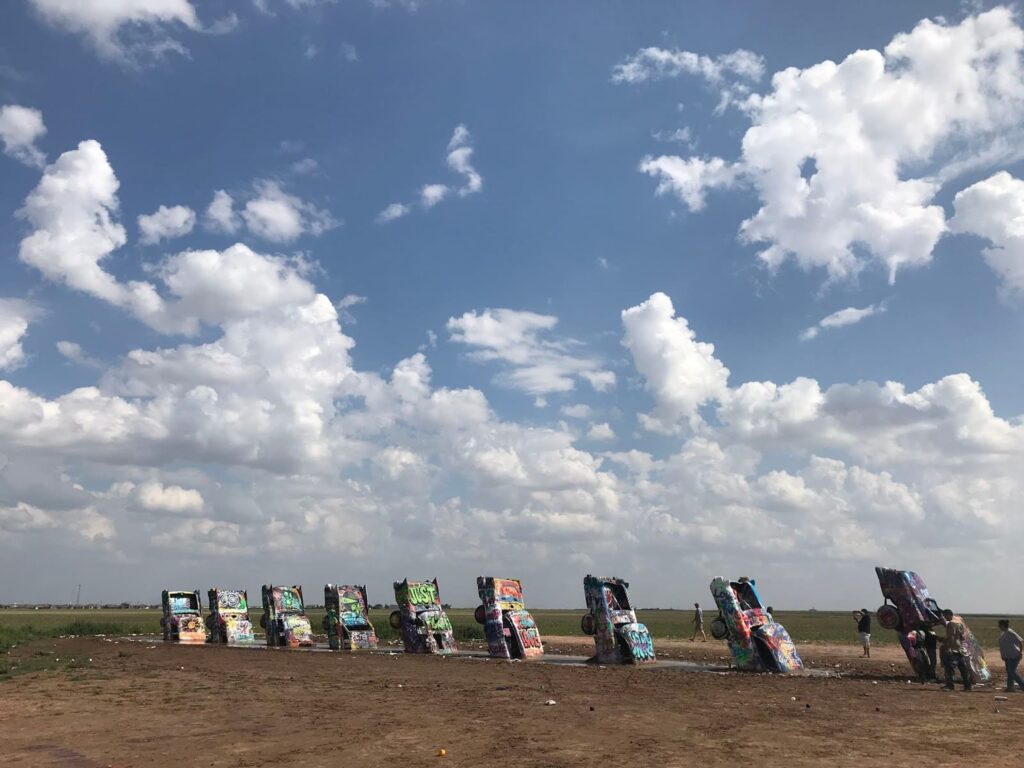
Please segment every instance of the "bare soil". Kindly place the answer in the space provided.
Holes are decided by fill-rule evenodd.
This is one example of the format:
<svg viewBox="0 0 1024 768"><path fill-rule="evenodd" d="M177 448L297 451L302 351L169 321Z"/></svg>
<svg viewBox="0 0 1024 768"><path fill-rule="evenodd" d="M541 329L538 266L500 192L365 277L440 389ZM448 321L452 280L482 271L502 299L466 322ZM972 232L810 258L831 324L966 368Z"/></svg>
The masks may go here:
<svg viewBox="0 0 1024 768"><path fill-rule="evenodd" d="M0 685L0 766L310 766L478 766L500 762L517 766L684 766L701 765L874 766L906 764L937 766L1021 766L1024 752L1024 693L1004 694L998 669L994 684L967 693L907 682L907 665L897 649L880 649L871 660L861 660L858 646L802 645L800 650L810 669L829 670L841 677L792 677L670 669L497 662L483 659L246 650L81 638L40 642L13 650L28 659L45 650L86 667L20 674ZM724 644L659 640L658 656L720 664L728 661ZM546 638L550 652L592 652L579 638Z"/></svg>

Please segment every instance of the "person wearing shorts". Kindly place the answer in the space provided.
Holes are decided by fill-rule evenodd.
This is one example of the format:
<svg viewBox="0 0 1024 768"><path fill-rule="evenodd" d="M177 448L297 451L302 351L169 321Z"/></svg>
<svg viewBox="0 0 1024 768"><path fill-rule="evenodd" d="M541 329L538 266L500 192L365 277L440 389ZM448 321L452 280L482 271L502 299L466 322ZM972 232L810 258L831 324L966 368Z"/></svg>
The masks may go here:
<svg viewBox="0 0 1024 768"><path fill-rule="evenodd" d="M870 613L867 609L863 608L859 611L854 611L853 615L857 623L857 630L859 639L863 649L862 658L870 658L871 619Z"/></svg>

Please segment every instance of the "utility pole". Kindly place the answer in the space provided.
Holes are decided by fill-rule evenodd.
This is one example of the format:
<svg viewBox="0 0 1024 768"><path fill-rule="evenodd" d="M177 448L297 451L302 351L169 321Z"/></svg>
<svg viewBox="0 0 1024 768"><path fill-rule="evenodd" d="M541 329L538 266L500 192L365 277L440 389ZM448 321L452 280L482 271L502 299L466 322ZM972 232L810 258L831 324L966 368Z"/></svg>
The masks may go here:
<svg viewBox="0 0 1024 768"><path fill-rule="evenodd" d="M76 607L80 607L81 603L81 585L79 582L77 590L76 603Z"/></svg>

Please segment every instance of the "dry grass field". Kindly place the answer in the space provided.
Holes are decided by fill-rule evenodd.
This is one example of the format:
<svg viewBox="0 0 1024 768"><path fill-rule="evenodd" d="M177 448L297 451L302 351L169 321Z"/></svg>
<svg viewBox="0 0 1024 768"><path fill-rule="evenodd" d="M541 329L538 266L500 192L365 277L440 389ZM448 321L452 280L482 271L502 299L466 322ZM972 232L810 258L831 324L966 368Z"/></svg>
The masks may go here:
<svg viewBox="0 0 1024 768"><path fill-rule="evenodd" d="M38 637L5 649L6 674L0 680L0 722L4 723L0 766L75 766L79 768L163 766L333 766L337 765L476 766L499 758L520 766L687 765L890 766L896 764L1018 766L1024 747L1024 693L1002 694L1002 677L968 694L908 682L906 661L895 645L878 647L871 660L862 660L855 645L802 638L801 651L811 675L786 677L720 671L729 658L724 643L675 640L657 631L659 659L695 661L718 669L702 672L672 664L650 668L507 662L478 658L436 658L404 655L397 644L385 643L395 653L363 654L169 645L152 638ZM548 654L585 654L593 650L589 639L573 633L545 637ZM480 641L462 640L463 649L481 650Z"/></svg>

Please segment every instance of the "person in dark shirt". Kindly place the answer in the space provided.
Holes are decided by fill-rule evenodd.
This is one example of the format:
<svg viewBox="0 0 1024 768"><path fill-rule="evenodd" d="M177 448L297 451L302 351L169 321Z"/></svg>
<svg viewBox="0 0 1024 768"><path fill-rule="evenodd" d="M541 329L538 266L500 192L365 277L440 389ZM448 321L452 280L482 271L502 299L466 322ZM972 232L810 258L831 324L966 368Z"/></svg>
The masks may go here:
<svg viewBox="0 0 1024 768"><path fill-rule="evenodd" d="M857 632L863 648L862 658L870 658L870 646L871 618L870 613L865 607L857 611L853 611L853 616L857 622Z"/></svg>

